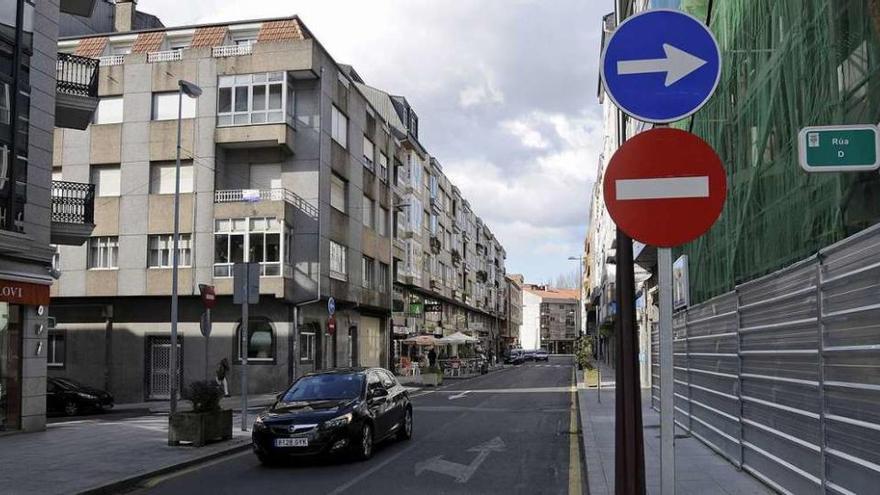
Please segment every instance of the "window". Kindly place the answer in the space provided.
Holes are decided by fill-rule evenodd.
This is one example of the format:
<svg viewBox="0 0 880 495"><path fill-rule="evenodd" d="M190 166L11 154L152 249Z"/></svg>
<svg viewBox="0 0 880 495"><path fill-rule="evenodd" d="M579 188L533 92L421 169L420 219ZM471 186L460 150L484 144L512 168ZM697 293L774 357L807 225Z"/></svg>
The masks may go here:
<svg viewBox="0 0 880 495"><path fill-rule="evenodd" d="M176 167L176 162L154 162L150 164L150 185L149 190L150 194L175 194L175 189ZM191 161L183 162L182 160L180 171L180 193L193 193L193 166Z"/></svg>
<svg viewBox="0 0 880 495"><path fill-rule="evenodd" d="M282 123L286 121L285 110L292 118L292 102L285 101L293 96L288 89L285 72L269 72L271 73L247 74L220 77L218 91L218 126L243 125L271 123Z"/></svg>
<svg viewBox="0 0 880 495"><path fill-rule="evenodd" d="M387 292L388 287L389 265L381 262L379 264L379 268L377 284L377 290L383 293Z"/></svg>
<svg viewBox="0 0 880 495"><path fill-rule="evenodd" d="M253 189L265 190L270 189L282 189L281 168L281 164L250 164L249 187Z"/></svg>
<svg viewBox="0 0 880 495"><path fill-rule="evenodd" d="M373 142L364 135L363 142L363 156L365 161L365 165L369 170L374 170L374 155L375 151Z"/></svg>
<svg viewBox="0 0 880 495"><path fill-rule="evenodd" d="M388 226L389 210L385 208L380 206L378 209L378 217L376 220L376 230L380 236L387 236L388 232Z"/></svg>
<svg viewBox="0 0 880 495"><path fill-rule="evenodd" d="M11 116L10 103L10 87L8 83L0 82L0 124L9 125Z"/></svg>
<svg viewBox="0 0 880 495"><path fill-rule="evenodd" d="M132 43L118 43L111 45L111 51L110 49L112 55L126 55L131 53L132 47Z"/></svg>
<svg viewBox="0 0 880 495"><path fill-rule="evenodd" d="M106 237L93 237L89 239L88 266L89 269L114 269L118 268L118 236L108 236Z"/></svg>
<svg viewBox="0 0 880 495"><path fill-rule="evenodd" d="M95 185L96 195L100 197L105 196L119 196L121 187L120 180L120 169L119 165L107 165L105 166L92 166L90 169L90 182Z"/></svg>
<svg viewBox="0 0 880 495"><path fill-rule="evenodd" d="M66 349L65 335L60 332L50 332L47 336L47 366L51 368L64 368Z"/></svg>
<svg viewBox="0 0 880 495"><path fill-rule="evenodd" d="M254 217L250 218L224 219L215 220L215 248L214 277L232 277L233 265L237 262L256 262L261 264L261 276L282 276L281 259L285 248L289 250L289 246L282 245L282 233L286 228L279 219L271 217Z"/></svg>
<svg viewBox="0 0 880 495"><path fill-rule="evenodd" d="M275 350L274 333L271 324L268 320L261 318L249 319L247 333L247 357L249 361L257 361L272 362L275 358ZM236 341L238 349L237 356L240 362L243 356L241 345L241 325L239 324L236 333Z"/></svg>
<svg viewBox="0 0 880 495"><path fill-rule="evenodd" d="M348 248L330 240L330 277L343 281L347 280L347 264L346 259L347 255L346 250Z"/></svg>
<svg viewBox="0 0 880 495"><path fill-rule="evenodd" d="M173 261L172 257L173 249L173 234L163 234L159 235L150 235L148 239L148 266L151 268L171 268ZM191 266L191 234L180 234L178 241L178 266L186 267Z"/></svg>
<svg viewBox="0 0 880 495"><path fill-rule="evenodd" d="M347 132L348 120L346 116L334 105L331 110L331 135L334 141L335 141L344 148L347 148Z"/></svg>
<svg viewBox="0 0 880 495"><path fill-rule="evenodd" d="M374 202L368 196L363 196L363 202L362 206L363 212L363 222L364 226L371 228L375 228L374 221Z"/></svg>
<svg viewBox="0 0 880 495"><path fill-rule="evenodd" d="M93 124L102 124L121 123L123 120L123 96L115 96L113 97L105 97L100 99L94 114L93 119Z"/></svg>
<svg viewBox="0 0 880 495"><path fill-rule="evenodd" d="M330 203L332 207L344 213L346 210L346 181L337 175L333 174L331 177L331 182Z"/></svg>
<svg viewBox="0 0 880 495"><path fill-rule="evenodd" d="M178 118L178 110L179 92L169 92L153 93L152 98L152 120L173 120ZM196 99L188 97L182 98L182 118L194 118L196 114Z"/></svg>
<svg viewBox="0 0 880 495"><path fill-rule="evenodd" d="M378 172L380 180L387 183L388 177L388 159L386 154L380 152L379 157L379 172Z"/></svg>
<svg viewBox="0 0 880 495"><path fill-rule="evenodd" d="M373 259L365 256L362 259L362 286L365 288L373 288L374 279L374 269L375 263Z"/></svg>
<svg viewBox="0 0 880 495"><path fill-rule="evenodd" d="M301 332L299 337L300 351L300 361L314 361L315 345L315 334L311 332Z"/></svg>

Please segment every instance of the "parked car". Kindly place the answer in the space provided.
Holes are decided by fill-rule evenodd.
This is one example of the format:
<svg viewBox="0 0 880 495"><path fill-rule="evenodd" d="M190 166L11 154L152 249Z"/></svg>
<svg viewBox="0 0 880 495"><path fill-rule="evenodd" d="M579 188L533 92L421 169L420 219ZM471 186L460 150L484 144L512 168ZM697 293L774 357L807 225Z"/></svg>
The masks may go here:
<svg viewBox="0 0 880 495"><path fill-rule="evenodd" d="M58 378L48 377L47 382L46 406L49 413L60 413L69 416L75 416L85 412L102 412L113 408L114 402L113 396L106 391L84 385L76 381L66 378Z"/></svg>
<svg viewBox="0 0 880 495"><path fill-rule="evenodd" d="M263 464L271 464L286 457L349 453L364 461L372 456L375 444L392 437L404 440L411 438L413 430L413 413L408 392L397 381L392 373L382 368L365 369L340 369L308 374L295 381L287 391L279 395L275 403L255 419L252 436L254 452Z"/></svg>
<svg viewBox="0 0 880 495"><path fill-rule="evenodd" d="M535 353L534 357L535 361L545 361L545 362L549 361L549 354L548 350L540 349L535 351Z"/></svg>
<svg viewBox="0 0 880 495"><path fill-rule="evenodd" d="M524 360L527 361L534 361L535 359L536 351L534 350L528 350L524 351Z"/></svg>
<svg viewBox="0 0 880 495"><path fill-rule="evenodd" d="M514 349L516 350L511 350L504 360L504 364L511 364L518 365L523 363L524 359L523 352L520 350Z"/></svg>

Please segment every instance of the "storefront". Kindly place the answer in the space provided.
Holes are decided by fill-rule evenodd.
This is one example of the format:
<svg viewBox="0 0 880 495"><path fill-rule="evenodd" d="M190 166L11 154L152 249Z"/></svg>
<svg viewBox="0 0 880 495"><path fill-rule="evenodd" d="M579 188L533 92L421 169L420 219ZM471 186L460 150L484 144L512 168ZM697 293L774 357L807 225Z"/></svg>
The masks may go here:
<svg viewBox="0 0 880 495"><path fill-rule="evenodd" d="M24 429L41 429L45 422L44 407L40 406L45 400L45 361L47 353L45 340L46 336L45 317L49 300L49 285L0 280L0 432ZM29 420L23 425L23 418Z"/></svg>

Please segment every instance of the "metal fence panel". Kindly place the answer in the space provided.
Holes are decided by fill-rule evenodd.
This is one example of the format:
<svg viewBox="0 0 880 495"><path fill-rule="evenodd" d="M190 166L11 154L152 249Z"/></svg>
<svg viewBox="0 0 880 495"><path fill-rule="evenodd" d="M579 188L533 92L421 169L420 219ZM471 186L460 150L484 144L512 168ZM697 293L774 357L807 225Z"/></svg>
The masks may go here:
<svg viewBox="0 0 880 495"><path fill-rule="evenodd" d="M798 494L825 493L878 493L880 485L880 224L821 251L818 255L767 276L738 286L734 291L677 313L673 322L674 342L675 418L680 425L721 454L779 491ZM659 370L658 337L655 325L651 335L652 407L659 408Z"/></svg>

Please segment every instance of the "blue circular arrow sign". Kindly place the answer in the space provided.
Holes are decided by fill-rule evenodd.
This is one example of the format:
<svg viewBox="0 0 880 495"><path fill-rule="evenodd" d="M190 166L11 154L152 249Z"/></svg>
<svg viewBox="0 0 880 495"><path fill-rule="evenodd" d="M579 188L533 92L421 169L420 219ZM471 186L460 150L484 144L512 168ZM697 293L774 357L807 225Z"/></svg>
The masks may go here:
<svg viewBox="0 0 880 495"><path fill-rule="evenodd" d="M616 28L604 47L601 60L601 75L605 89L614 103L627 114L641 121L656 123L669 123L691 115L704 105L714 92L720 77L721 59L718 45L712 33L701 21L690 15L676 10L656 9L642 12L627 19Z"/></svg>

